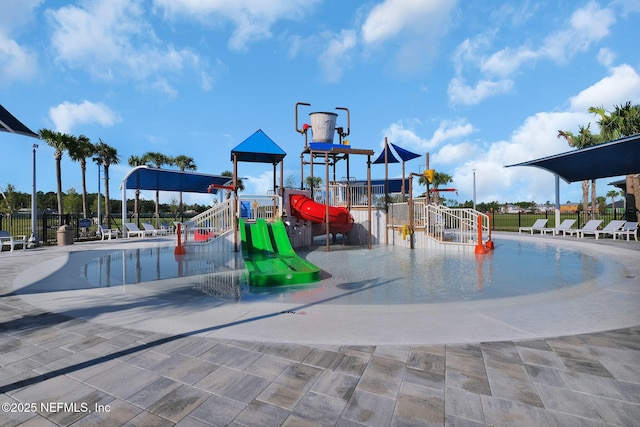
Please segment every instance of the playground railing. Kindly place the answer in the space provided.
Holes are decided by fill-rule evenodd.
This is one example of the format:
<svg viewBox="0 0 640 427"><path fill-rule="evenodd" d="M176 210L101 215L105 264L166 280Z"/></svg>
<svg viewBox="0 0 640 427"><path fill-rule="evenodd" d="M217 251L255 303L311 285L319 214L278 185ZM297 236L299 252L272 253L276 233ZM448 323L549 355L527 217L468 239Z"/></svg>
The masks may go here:
<svg viewBox="0 0 640 427"><path fill-rule="evenodd" d="M478 236L478 219L482 230L483 242L488 241L490 221L488 216L470 208L449 208L445 206L432 204L428 204L424 208L425 232L429 238L444 243L461 244L466 245L477 244Z"/></svg>
<svg viewBox="0 0 640 427"><path fill-rule="evenodd" d="M282 197L275 195L239 195L239 206L238 211L241 218L251 221L261 218L269 220L279 217L283 213L282 204Z"/></svg>
<svg viewBox="0 0 640 427"><path fill-rule="evenodd" d="M221 203L217 204L210 209L195 216L188 221L181 225L185 244L207 242L211 237L222 235L233 229L233 200L229 199Z"/></svg>
<svg viewBox="0 0 640 427"><path fill-rule="evenodd" d="M401 227L405 225L409 225L411 223L409 215L409 202L401 202L397 203L390 203L389 206L387 227ZM413 228L423 228L425 223L424 218L424 207L426 202L424 198L417 198L412 200L412 212Z"/></svg>
<svg viewBox="0 0 640 427"><path fill-rule="evenodd" d="M368 201L367 186L360 184L353 184L346 182L338 182L329 184L329 203L331 206L354 207L368 207ZM372 206L381 205L384 200L384 185L371 185L372 202ZM315 187L313 192L315 201L322 204L326 203L326 187L325 186Z"/></svg>

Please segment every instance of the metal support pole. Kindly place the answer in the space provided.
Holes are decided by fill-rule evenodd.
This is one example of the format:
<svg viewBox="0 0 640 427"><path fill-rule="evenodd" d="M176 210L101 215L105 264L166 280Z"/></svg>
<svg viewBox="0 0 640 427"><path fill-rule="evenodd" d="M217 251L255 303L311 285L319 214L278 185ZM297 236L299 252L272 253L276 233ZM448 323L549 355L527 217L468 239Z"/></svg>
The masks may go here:
<svg viewBox="0 0 640 427"><path fill-rule="evenodd" d="M32 171L32 193L31 202L32 206L31 211L31 234L27 244L29 248L37 247L39 244L39 240L37 236L37 218L36 187L36 149L38 148L38 144L33 144Z"/></svg>

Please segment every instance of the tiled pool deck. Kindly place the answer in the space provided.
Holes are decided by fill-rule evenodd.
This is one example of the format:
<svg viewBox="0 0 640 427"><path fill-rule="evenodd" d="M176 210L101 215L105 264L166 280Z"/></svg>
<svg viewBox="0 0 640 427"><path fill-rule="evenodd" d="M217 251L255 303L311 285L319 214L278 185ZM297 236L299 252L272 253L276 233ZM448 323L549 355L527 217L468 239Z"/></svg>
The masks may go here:
<svg viewBox="0 0 640 427"><path fill-rule="evenodd" d="M194 317L191 329L160 313L182 308L150 307L131 309L126 298L91 307L88 295L76 300L73 292L14 294L14 283L71 280L78 270L66 271L69 252L89 252L153 244L152 239L88 243L0 253L0 426L96 425L167 426L307 426L464 425L544 426L637 425L640 417L640 242L586 239L579 244L607 255L622 253L620 260L628 266L625 277L613 277L608 289L561 293L552 298L539 297L519 303L448 306L456 311L434 308L384 312L362 310L349 327L342 327L354 313L311 306L304 313L270 306L218 311ZM555 237L557 241L578 242L575 238ZM522 239L543 240L539 235ZM354 344L353 336L364 337Z"/></svg>

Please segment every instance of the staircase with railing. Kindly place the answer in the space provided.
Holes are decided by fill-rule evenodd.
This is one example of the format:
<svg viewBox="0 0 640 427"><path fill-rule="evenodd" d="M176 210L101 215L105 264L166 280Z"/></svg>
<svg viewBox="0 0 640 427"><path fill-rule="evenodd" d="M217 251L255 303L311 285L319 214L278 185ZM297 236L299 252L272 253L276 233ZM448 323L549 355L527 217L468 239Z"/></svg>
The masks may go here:
<svg viewBox="0 0 640 427"><path fill-rule="evenodd" d="M185 244L206 242L215 237L221 236L233 230L233 199L228 199L195 216L188 221L182 224L182 231Z"/></svg>
<svg viewBox="0 0 640 427"><path fill-rule="evenodd" d="M478 227L481 227L483 245L489 238L489 233L490 225L489 216L471 208L449 208L445 206L432 204L426 204L424 208L425 234L431 239L443 243L469 245L478 245Z"/></svg>

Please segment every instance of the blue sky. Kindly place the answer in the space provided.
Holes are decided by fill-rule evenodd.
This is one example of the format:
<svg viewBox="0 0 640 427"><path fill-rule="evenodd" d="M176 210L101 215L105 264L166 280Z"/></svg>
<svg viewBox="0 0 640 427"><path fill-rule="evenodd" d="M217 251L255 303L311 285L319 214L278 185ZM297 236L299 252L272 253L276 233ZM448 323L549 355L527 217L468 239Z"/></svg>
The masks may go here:
<svg viewBox="0 0 640 427"><path fill-rule="evenodd" d="M303 0L97 0L75 1L3 0L0 22L0 103L34 131L46 128L102 140L117 149L122 163L111 167L111 194L119 198L118 185L128 170L127 158L150 151L194 157L199 172L216 174L231 169L230 150L260 128L286 152L285 175L299 177L303 137L295 131L295 102L308 102L312 106L300 108L300 124L308 122L308 112L336 111L339 125L347 126L345 114L334 107L347 107L351 113L351 146L380 152L384 138L410 151L430 154L430 167L453 176L459 201L472 200L474 170L476 175L477 201L554 201L554 180L552 174L532 168L503 168L507 165L571 150L557 135L557 129L576 131L590 121L597 132L596 118L587 112L588 106L612 107L627 102L640 103L640 51L637 47L640 0L600 1L525 1L386 0L370 1ZM31 139L1 132L2 158L0 186L13 185L20 191L31 192ZM264 194L272 183L272 166L243 162L238 173L245 178L246 193ZM55 191L55 165L52 148L42 142L37 151L38 191ZM63 189L81 190L80 167L65 156L62 166ZM561 183L561 201L580 200L580 183ZM366 157L354 156L350 163L350 176L366 179ZM97 191L97 166L90 163L87 178L89 191ZM425 157L407 162L407 171L422 172ZM185 202L209 203L211 195L185 195ZM598 180L598 196L608 192L611 179ZM373 166L373 178L384 178L384 166ZM401 176L401 166L390 166L390 176ZM167 202L176 195L164 194L161 199ZM337 175L346 175L339 165Z"/></svg>

